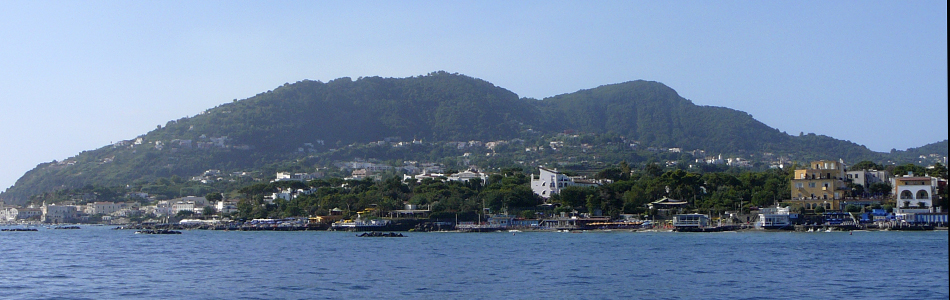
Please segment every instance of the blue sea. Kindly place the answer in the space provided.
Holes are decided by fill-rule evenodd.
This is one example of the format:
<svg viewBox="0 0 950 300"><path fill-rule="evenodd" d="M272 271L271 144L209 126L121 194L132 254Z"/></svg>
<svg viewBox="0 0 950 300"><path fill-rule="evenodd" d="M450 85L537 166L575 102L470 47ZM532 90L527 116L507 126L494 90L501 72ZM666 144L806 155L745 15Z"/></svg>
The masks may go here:
<svg viewBox="0 0 950 300"><path fill-rule="evenodd" d="M0 298L23 299L506 299L948 299L948 231L904 232L869 231L818 233L774 232L681 233L666 232L594 232L406 233L404 238L360 238L345 232L259 232L185 231L180 235L138 235L130 230L114 230L99 225L73 230L40 229L35 232L0 232Z"/></svg>

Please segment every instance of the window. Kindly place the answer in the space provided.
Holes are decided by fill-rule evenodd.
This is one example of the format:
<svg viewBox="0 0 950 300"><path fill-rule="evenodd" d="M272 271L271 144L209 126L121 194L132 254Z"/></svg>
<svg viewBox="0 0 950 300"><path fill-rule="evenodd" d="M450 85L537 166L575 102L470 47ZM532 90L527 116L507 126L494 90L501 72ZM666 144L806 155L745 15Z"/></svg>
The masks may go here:
<svg viewBox="0 0 950 300"><path fill-rule="evenodd" d="M809 182L809 187L812 188L816 187L816 184L813 182Z"/></svg>
<svg viewBox="0 0 950 300"><path fill-rule="evenodd" d="M929 195L928 195L927 191L923 190L921 190L917 192L917 199L929 199Z"/></svg>
<svg viewBox="0 0 950 300"><path fill-rule="evenodd" d="M902 199L913 199L913 194L909 191L906 190L901 192L900 197Z"/></svg>

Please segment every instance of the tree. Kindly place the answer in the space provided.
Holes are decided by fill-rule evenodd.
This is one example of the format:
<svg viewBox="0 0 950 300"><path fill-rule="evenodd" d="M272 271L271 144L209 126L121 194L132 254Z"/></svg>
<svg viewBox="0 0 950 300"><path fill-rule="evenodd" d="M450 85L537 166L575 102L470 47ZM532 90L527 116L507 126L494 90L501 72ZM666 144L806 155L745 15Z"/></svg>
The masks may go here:
<svg viewBox="0 0 950 300"><path fill-rule="evenodd" d="M942 164L941 163L937 163L935 164L934 164L933 168L927 169L927 173L925 173L929 176L941 178L946 179L948 179L948 168Z"/></svg>
<svg viewBox="0 0 950 300"><path fill-rule="evenodd" d="M586 200L587 212L593 215L594 214L600 209L602 205L600 197L594 194L591 194L587 196Z"/></svg>
<svg viewBox="0 0 950 300"><path fill-rule="evenodd" d="M923 167L917 165L911 164L907 164L894 167L891 173L896 176L900 176L907 175L912 172L915 176L919 176L927 174L927 170Z"/></svg>
<svg viewBox="0 0 950 300"><path fill-rule="evenodd" d="M562 189L559 193L559 197L561 205L565 207L574 208L586 205L587 196L593 193L593 188L584 187L570 186Z"/></svg>
<svg viewBox="0 0 950 300"><path fill-rule="evenodd" d="M596 174L595 178L608 179L616 181L623 179L623 173L620 167L611 167L601 171Z"/></svg>
<svg viewBox="0 0 950 300"><path fill-rule="evenodd" d="M857 205L851 204L850 204L845 207L845 211L850 212L859 212L861 211L861 207Z"/></svg>
<svg viewBox="0 0 950 300"><path fill-rule="evenodd" d="M859 162L851 166L850 170L883 170L884 168L883 166L867 160L866 160Z"/></svg>
<svg viewBox="0 0 950 300"><path fill-rule="evenodd" d="M888 182L878 182L870 185L868 189L871 193L875 195L879 195L883 197L887 197L891 194L892 188L891 184Z"/></svg>
<svg viewBox="0 0 950 300"><path fill-rule="evenodd" d="M223 199L223 195L220 193L209 193L205 195L206 201L207 199L209 203L213 203L218 201L222 201Z"/></svg>
<svg viewBox="0 0 950 300"><path fill-rule="evenodd" d="M645 173L650 175L653 176L660 176L662 173L662 168L656 163L649 163L645 168Z"/></svg>

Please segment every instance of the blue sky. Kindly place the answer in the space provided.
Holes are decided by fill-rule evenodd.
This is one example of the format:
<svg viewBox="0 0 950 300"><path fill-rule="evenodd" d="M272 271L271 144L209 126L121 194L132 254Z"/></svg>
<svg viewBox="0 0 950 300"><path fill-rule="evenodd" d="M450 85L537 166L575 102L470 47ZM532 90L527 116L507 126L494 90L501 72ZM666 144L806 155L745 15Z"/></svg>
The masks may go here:
<svg viewBox="0 0 950 300"><path fill-rule="evenodd" d="M483 79L525 97L542 98L603 85L641 79L662 82L697 104L727 107L747 112L767 125L792 134L815 133L852 141L879 152L920 146L948 138L947 1L15 1L0 1L0 157L0 190L12 185L22 174L43 162L63 159L122 140L131 139L173 119L192 116L208 108L304 79L327 81L344 76L408 77L443 70Z"/></svg>

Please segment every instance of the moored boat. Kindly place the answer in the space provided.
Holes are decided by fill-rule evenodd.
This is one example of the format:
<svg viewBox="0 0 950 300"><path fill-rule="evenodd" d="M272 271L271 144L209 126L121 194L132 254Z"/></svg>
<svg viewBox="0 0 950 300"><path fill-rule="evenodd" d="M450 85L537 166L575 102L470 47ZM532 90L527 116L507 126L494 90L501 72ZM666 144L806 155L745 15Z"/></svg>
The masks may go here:
<svg viewBox="0 0 950 300"><path fill-rule="evenodd" d="M356 219L354 220L343 220L335 222L330 226L330 230L355 231L378 231L382 230L391 224L391 220L379 219L374 219L368 220Z"/></svg>

